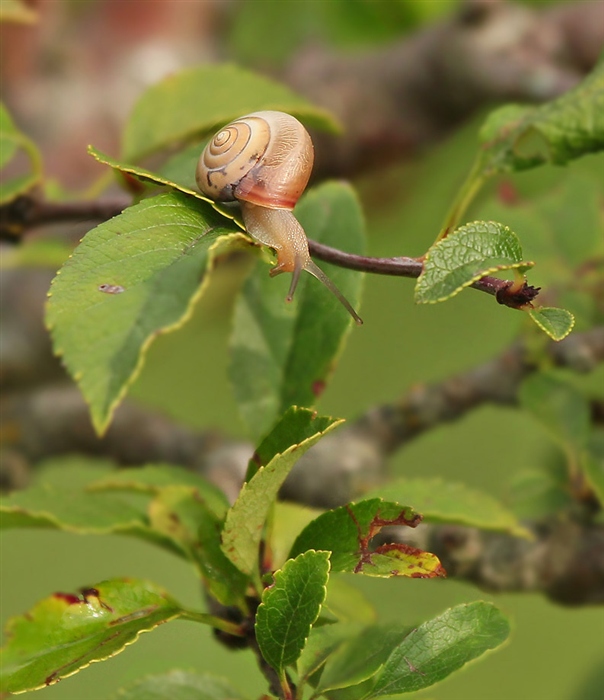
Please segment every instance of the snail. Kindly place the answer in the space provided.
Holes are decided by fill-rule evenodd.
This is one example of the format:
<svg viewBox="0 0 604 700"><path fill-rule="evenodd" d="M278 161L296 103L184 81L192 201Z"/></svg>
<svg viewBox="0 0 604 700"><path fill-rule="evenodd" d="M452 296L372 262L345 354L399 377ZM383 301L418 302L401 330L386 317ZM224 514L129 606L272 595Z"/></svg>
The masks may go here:
<svg viewBox="0 0 604 700"><path fill-rule="evenodd" d="M270 271L271 276L291 271L292 279L286 301L292 300L301 273L304 269L322 282L340 301L359 325L362 320L331 280L311 259L306 234L291 211L307 185L313 166L314 150L309 134L300 122L289 114L276 111L260 111L241 117L228 124L215 134L201 154L196 171L197 184L202 193L214 201L236 201L240 203L244 224L249 234L257 241L274 249L277 253L277 263Z"/></svg>

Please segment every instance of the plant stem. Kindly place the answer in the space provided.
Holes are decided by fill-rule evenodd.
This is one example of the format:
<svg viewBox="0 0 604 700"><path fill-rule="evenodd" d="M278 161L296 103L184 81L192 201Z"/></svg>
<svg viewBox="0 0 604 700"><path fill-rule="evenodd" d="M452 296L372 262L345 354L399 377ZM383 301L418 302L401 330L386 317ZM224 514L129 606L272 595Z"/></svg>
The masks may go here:
<svg viewBox="0 0 604 700"><path fill-rule="evenodd" d="M443 225L435 241L435 243L441 240L456 229L460 221L471 203L487 179L481 172L482 168L482 160L480 152L473 164L469 174L459 191L446 217Z"/></svg>
<svg viewBox="0 0 604 700"><path fill-rule="evenodd" d="M132 203L130 198L120 196L110 199L62 202L39 201L27 196L16 201L23 203L13 211L13 202L0 209L0 228L14 224L24 230L37 226L64 221L107 220L117 215ZM423 269L423 260L419 258L401 256L385 258L355 255L317 242L309 239L309 248L313 257L344 268L375 274L413 278L419 277ZM471 285L474 289L494 295L508 283L495 277L485 276ZM458 210L459 217L463 212L463 208ZM466 200L464 207L469 203L470 199Z"/></svg>
<svg viewBox="0 0 604 700"><path fill-rule="evenodd" d="M376 274L414 278L419 277L423 269L423 263L421 259L408 257L400 257L382 258L356 255L333 248L309 239L309 248L313 257L344 268ZM485 276L473 283L470 287L495 296L498 291L509 285L509 281L490 276Z"/></svg>
<svg viewBox="0 0 604 700"><path fill-rule="evenodd" d="M245 632L243 632L240 625L230 622L219 617L203 613L187 610L185 610L181 616L184 619L208 625L214 628L235 636L245 636Z"/></svg>

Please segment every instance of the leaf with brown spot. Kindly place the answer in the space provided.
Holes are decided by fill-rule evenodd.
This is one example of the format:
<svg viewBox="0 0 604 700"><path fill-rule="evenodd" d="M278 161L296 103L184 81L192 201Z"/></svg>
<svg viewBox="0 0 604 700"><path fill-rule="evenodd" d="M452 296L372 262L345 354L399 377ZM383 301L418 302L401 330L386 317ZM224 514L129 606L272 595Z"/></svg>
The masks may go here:
<svg viewBox="0 0 604 700"><path fill-rule="evenodd" d="M437 557L433 554L399 543L384 544L376 548L372 548L372 540L385 526L403 526L416 527L421 521L421 516L412 509L393 502L376 498L344 506L324 513L308 525L297 538L289 555L290 559L309 549L326 550L331 552L332 571L352 572L381 577L402 576L416 578L431 578L445 575L445 571Z"/></svg>
<svg viewBox="0 0 604 700"><path fill-rule="evenodd" d="M118 579L99 583L93 588L85 589L80 596L59 592L41 601L27 614L10 619L6 629L7 643L1 652L0 688L2 692L16 693L45 687L77 672L91 663L119 654L128 645L136 641L139 635L183 614L183 610L163 589L149 582L131 579Z"/></svg>

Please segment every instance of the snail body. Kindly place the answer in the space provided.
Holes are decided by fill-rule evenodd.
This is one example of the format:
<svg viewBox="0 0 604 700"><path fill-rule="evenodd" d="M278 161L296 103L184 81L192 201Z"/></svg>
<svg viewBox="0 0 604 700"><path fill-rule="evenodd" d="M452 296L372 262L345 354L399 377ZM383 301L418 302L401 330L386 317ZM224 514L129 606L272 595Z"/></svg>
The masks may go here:
<svg viewBox="0 0 604 700"><path fill-rule="evenodd" d="M340 301L359 325L362 321L334 284L311 259L306 234L292 212L310 177L314 158L314 149L309 135L300 122L286 113L274 111L263 111L244 116L223 127L209 142L200 157L196 173L197 185L203 194L216 201L236 201L240 203L244 223L249 234L257 241L274 249L277 254L277 263L270 272L271 276L291 271L292 278L287 301L292 300L301 273L304 269L321 281Z"/></svg>

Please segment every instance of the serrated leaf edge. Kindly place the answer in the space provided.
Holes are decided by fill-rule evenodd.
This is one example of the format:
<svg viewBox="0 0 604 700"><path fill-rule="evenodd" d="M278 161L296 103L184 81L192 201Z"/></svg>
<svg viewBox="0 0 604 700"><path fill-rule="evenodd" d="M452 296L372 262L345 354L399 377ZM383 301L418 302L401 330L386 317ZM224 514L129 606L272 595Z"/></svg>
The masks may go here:
<svg viewBox="0 0 604 700"><path fill-rule="evenodd" d="M155 184L172 188L172 189L210 204L214 210L223 216L233 221L241 228L245 230L243 224L237 215L236 211L230 212L224 205L224 203L216 202L204 196L198 191L192 189L167 179L160 175L134 165L112 162L108 160L110 157L101 152L92 145L88 145L87 152L98 162L109 167L113 170L132 175L142 182L151 182Z"/></svg>
<svg viewBox="0 0 604 700"><path fill-rule="evenodd" d="M111 422L115 411L126 395L128 391L140 374L144 366L148 350L158 335L168 334L182 327L191 317L196 305L205 291L210 281L211 273L215 264L217 250L222 247L237 240L247 241L247 237L243 234L237 233L231 233L219 237L208 249L208 261L202 281L195 292L190 298L184 314L172 324L162 328L157 332L150 334L141 345L136 366L115 397L110 403L105 414L98 414L93 408L87 396L82 392L85 402L89 406L92 423L98 437L103 437ZM58 347L53 347L54 356L62 357L65 349ZM82 372L76 372L71 374L79 386L82 376ZM45 326L52 336L53 327L45 319ZM53 279L50 289L47 295L48 299L52 296ZM58 270L57 276L62 272ZM72 259L73 255L68 258Z"/></svg>
<svg viewBox="0 0 604 700"><path fill-rule="evenodd" d="M154 631L156 628L165 623L170 622L182 616L185 611L181 611L174 614L159 622L149 629L140 630L132 640L125 642L121 648L110 654L101 658L93 659L83 665L64 675L59 675L55 680L48 684L44 683L40 685L22 690L9 692L12 695L17 695L49 687L56 684L63 679L68 678L87 668L94 663L101 662L114 657L123 652L129 646L137 642L141 634Z"/></svg>
<svg viewBox="0 0 604 700"><path fill-rule="evenodd" d="M532 321L549 337L558 342L562 340L568 336L574 328L576 321L574 314L565 309L557 309L557 307L542 307L534 309L529 309L528 313ZM569 314L571 321L567 331L563 335L559 336L552 334L541 321L538 316L538 312L545 310L545 309L555 308L558 310L564 311Z"/></svg>
<svg viewBox="0 0 604 700"><path fill-rule="evenodd" d="M327 596L327 585L329 581L331 570L331 552L327 550L321 550L309 549L292 559L288 559L281 568L274 572L274 581L273 586L276 581L278 575L282 575L288 567L290 568L297 559L303 557L309 553L318 554L327 554L325 560L327 564L326 581L321 587L323 592L323 596L321 601L319 604L317 613L315 617L309 625L309 633L304 639L304 645L302 651L305 647L313 625L319 617ZM258 610L266 604L263 600L258 607ZM272 586L264 590L266 591L264 592L272 590Z"/></svg>
<svg viewBox="0 0 604 700"><path fill-rule="evenodd" d="M251 575L254 570L254 562L248 570L241 568L241 560L237 557L233 558L233 552L229 552L227 544L231 540L225 540L225 531L230 518L230 514L235 506L245 494L249 486L258 475L262 473L276 460L298 449L308 441L317 438L317 440L324 436L329 432L344 423L346 419L331 419L334 421L322 431L316 433L299 443L293 444L284 451L280 453L275 454L268 464L261 466L251 479L243 484L236 500L232 507L228 510L221 535L221 548L226 557L244 574ZM235 547L232 548L236 551Z"/></svg>
<svg viewBox="0 0 604 700"><path fill-rule="evenodd" d="M424 266L415 286L414 299L417 304L436 304L450 299L457 295L465 288L471 285L483 277L496 272L507 270L524 268L526 270L530 269L535 266L535 261L522 261L515 263L493 266L482 271L471 278L458 287L450 294L435 299L425 300L421 298L419 289L420 283L424 280L425 264L431 258L431 251L439 246L442 239L431 246L424 257ZM469 226L478 224L491 223L505 228L517 238L516 234L503 224L493 221L473 221L458 227L446 237L449 241L453 236Z"/></svg>
<svg viewBox="0 0 604 700"><path fill-rule="evenodd" d="M507 270L523 268L528 270L536 264L532 261L522 261L522 262L505 265L494 266L486 269L475 275L470 279L458 287L449 294L436 299L426 300L422 299L418 292L418 286L423 274L419 277L416 285L416 289L414 297L417 304L434 304L449 300L458 294L463 290L482 278L493 273ZM426 260L429 258L426 255Z"/></svg>

